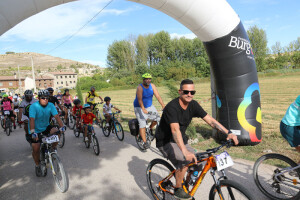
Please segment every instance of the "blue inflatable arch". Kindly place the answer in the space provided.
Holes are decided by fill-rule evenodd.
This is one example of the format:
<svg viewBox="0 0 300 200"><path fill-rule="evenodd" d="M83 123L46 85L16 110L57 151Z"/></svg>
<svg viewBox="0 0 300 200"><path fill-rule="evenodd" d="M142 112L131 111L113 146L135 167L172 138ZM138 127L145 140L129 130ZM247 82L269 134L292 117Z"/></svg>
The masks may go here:
<svg viewBox="0 0 300 200"><path fill-rule="evenodd" d="M253 145L258 144L261 140L261 118L260 95L256 67L250 43L245 30L238 16L228 3L224 0L213 1L211 0L130 0L156 9L170 16L178 21L191 30L199 39L203 41L210 59L213 89L212 96L215 100L213 102L213 116L227 128L237 135L240 141L240 145ZM74 0L0 0L0 35L28 17L54 6L73 1ZM218 133L214 136L218 139Z"/></svg>

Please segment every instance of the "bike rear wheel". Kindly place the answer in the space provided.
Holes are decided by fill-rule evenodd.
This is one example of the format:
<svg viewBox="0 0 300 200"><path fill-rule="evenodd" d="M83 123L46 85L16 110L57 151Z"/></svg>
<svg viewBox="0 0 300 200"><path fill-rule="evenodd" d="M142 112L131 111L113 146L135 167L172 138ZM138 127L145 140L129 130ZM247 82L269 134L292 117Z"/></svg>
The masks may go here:
<svg viewBox="0 0 300 200"><path fill-rule="evenodd" d="M88 142L87 140L86 142L84 137L84 141L86 148L89 148L90 147L91 137L88 132L88 137L87 135L88 138Z"/></svg>
<svg viewBox="0 0 300 200"><path fill-rule="evenodd" d="M109 128L111 127L107 127L106 124L106 119L103 119L101 122L102 131L105 137L109 137L111 129Z"/></svg>
<svg viewBox="0 0 300 200"><path fill-rule="evenodd" d="M57 154L56 153L52 153L51 155L52 159L52 166L54 173L53 172L53 177L55 181L57 186L62 193L66 192L68 188L68 184L66 174L64 170L63 166Z"/></svg>
<svg viewBox="0 0 300 200"><path fill-rule="evenodd" d="M159 186L159 182L161 181L171 173L174 169L167 161L160 159L153 159L148 165L146 172L148 188L149 188L152 195L154 199L158 200L169 199L176 199L173 195L169 193L164 191L165 190L170 191L168 192L174 193L174 186L176 185L176 181L174 176L168 180L167 180L162 183L164 190L162 190Z"/></svg>
<svg viewBox="0 0 300 200"><path fill-rule="evenodd" d="M69 119L69 123L68 121L69 127L72 131L73 130L75 126L75 119L74 121L73 116L70 116Z"/></svg>
<svg viewBox="0 0 300 200"><path fill-rule="evenodd" d="M300 168L293 170L284 172L282 171L298 166L294 161L293 161L287 157L279 154L266 154L261 157L255 162L253 172L255 182L259 189L267 196L272 199L281 200L281 199L292 200L300 199ZM280 175L278 174L283 172L284 173Z"/></svg>
<svg viewBox="0 0 300 200"><path fill-rule="evenodd" d="M241 185L231 180L221 180L219 186L213 185L213 186L210 191L209 196L209 200L211 200L220 199L220 195L222 195L224 197L221 199L226 200L253 200L255 199L249 191Z"/></svg>
<svg viewBox="0 0 300 200"><path fill-rule="evenodd" d="M94 134L92 137L92 141L94 153L98 156L100 153L100 149L98 140L96 136Z"/></svg>
<svg viewBox="0 0 300 200"><path fill-rule="evenodd" d="M6 124L5 129L6 135L9 136L11 132L11 124L10 120L7 119L5 123Z"/></svg>
<svg viewBox="0 0 300 200"><path fill-rule="evenodd" d="M75 127L73 130L75 137L79 137L80 135L80 130Z"/></svg>
<svg viewBox="0 0 300 200"><path fill-rule="evenodd" d="M121 141L123 141L124 137L124 132L122 126L119 122L115 122L115 129L117 138Z"/></svg>
<svg viewBox="0 0 300 200"><path fill-rule="evenodd" d="M4 121L5 120L1 119L1 126L4 130Z"/></svg>
<svg viewBox="0 0 300 200"><path fill-rule="evenodd" d="M64 132L60 134L60 138L58 144L58 145L61 149L64 145L65 143L65 136Z"/></svg>

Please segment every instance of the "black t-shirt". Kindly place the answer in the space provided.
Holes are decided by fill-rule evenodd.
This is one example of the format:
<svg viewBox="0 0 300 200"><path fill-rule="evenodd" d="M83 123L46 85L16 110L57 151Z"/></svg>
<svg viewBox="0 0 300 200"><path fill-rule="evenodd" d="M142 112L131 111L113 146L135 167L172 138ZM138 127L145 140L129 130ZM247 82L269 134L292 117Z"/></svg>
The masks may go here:
<svg viewBox="0 0 300 200"><path fill-rule="evenodd" d="M176 143L175 142L172 135L170 124L173 123L179 123L181 134L182 132L183 141L186 145L188 141L188 137L185 133L185 132L193 117L199 117L204 118L207 114L199 104L199 103L194 100L191 101L188 106L186 110L185 110L180 106L179 102L179 98L177 98L168 103L164 109L160 124L158 128L155 136L156 138L156 144L157 148L161 147L170 142Z"/></svg>
<svg viewBox="0 0 300 200"><path fill-rule="evenodd" d="M56 102L57 106L60 104L60 103L57 98L58 97L53 96L49 96L49 101L47 102L50 102L54 104L54 106Z"/></svg>

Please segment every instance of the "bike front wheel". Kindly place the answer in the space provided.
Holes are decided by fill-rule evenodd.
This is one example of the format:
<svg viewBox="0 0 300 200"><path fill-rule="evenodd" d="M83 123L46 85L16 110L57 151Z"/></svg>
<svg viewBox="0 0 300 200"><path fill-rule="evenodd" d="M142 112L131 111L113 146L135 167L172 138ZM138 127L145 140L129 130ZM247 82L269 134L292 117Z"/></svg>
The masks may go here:
<svg viewBox="0 0 300 200"><path fill-rule="evenodd" d="M69 127L72 131L75 127L75 121L71 115L69 118L69 123L68 121Z"/></svg>
<svg viewBox="0 0 300 200"><path fill-rule="evenodd" d="M68 184L66 174L64 170L63 166L57 154L56 153L52 153L51 155L53 172L53 177L55 181L57 186L62 193L66 192L68 188Z"/></svg>
<svg viewBox="0 0 300 200"><path fill-rule="evenodd" d="M98 156L100 153L100 148L98 140L96 136L94 134L92 137L92 141L94 153Z"/></svg>
<svg viewBox="0 0 300 200"><path fill-rule="evenodd" d="M241 185L231 180L221 180L219 186L215 185L211 188L209 195L209 200L221 199L226 200L253 200L255 199L251 193L245 188Z"/></svg>
<svg viewBox="0 0 300 200"><path fill-rule="evenodd" d="M5 129L6 135L9 136L11 132L11 124L9 120L7 120L5 124L6 124Z"/></svg>
<svg viewBox="0 0 300 200"><path fill-rule="evenodd" d="M267 154L262 156L255 162L253 172L255 182L259 189L267 196L272 199L281 200L283 199L288 200L293 200L300 199L300 168L293 170L288 170L298 165L293 161L287 157L279 154Z"/></svg>
<svg viewBox="0 0 300 200"><path fill-rule="evenodd" d="M91 138L89 134L88 137L88 141L85 141L85 137L84 136L84 141L86 148L89 148L90 146Z"/></svg>
<svg viewBox="0 0 300 200"><path fill-rule="evenodd" d="M109 126L106 126L106 119L103 119L101 122L102 131L105 137L109 137L110 133L111 130Z"/></svg>
<svg viewBox="0 0 300 200"><path fill-rule="evenodd" d="M73 130L75 137L77 137L77 139L80 135L80 130L75 127Z"/></svg>
<svg viewBox="0 0 300 200"><path fill-rule="evenodd" d="M172 195L174 192L174 186L176 185L176 181L174 176L167 180L161 183L161 187L159 186L159 182L160 182L170 174L175 169L169 163L164 160L160 159L153 159L149 164L146 171L147 181L148 187L152 195L155 200L173 199L177 199Z"/></svg>
<svg viewBox="0 0 300 200"><path fill-rule="evenodd" d="M58 141L58 145L61 149L64 145L65 143L65 135L66 134L62 133L60 135L59 143Z"/></svg>
<svg viewBox="0 0 300 200"><path fill-rule="evenodd" d="M124 132L122 126L119 122L115 122L115 129L117 138L121 141L123 141L124 137Z"/></svg>

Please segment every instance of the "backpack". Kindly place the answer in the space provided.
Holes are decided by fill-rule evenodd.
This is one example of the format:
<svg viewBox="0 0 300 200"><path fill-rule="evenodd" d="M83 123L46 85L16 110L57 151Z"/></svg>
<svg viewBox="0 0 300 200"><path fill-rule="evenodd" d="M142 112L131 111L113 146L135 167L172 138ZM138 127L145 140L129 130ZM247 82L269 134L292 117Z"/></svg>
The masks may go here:
<svg viewBox="0 0 300 200"><path fill-rule="evenodd" d="M139 124L137 119L131 119L128 123L128 124L130 131L131 135L136 136L139 134Z"/></svg>

